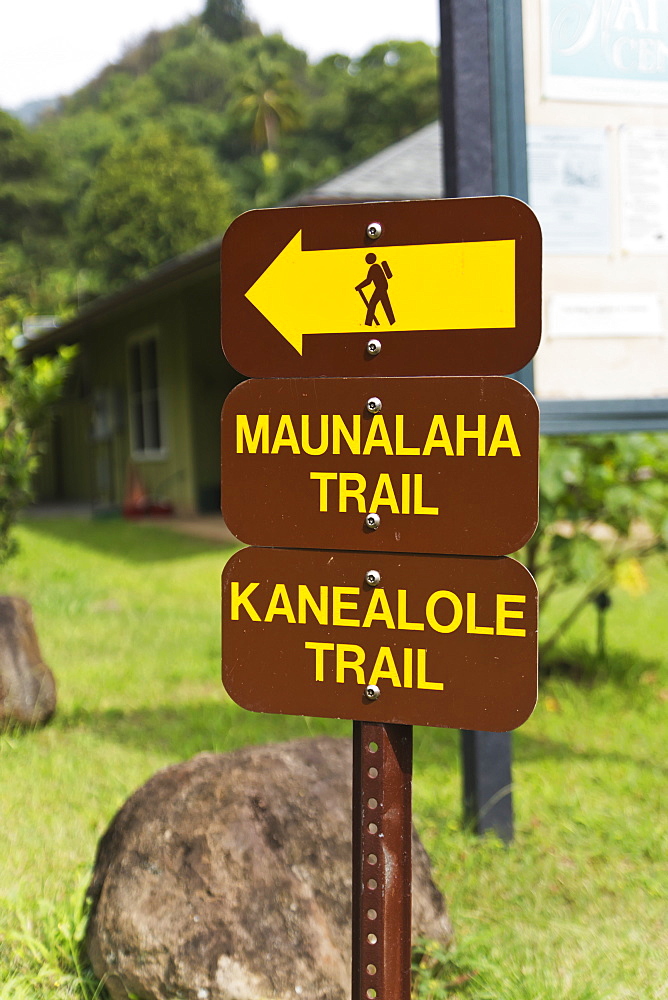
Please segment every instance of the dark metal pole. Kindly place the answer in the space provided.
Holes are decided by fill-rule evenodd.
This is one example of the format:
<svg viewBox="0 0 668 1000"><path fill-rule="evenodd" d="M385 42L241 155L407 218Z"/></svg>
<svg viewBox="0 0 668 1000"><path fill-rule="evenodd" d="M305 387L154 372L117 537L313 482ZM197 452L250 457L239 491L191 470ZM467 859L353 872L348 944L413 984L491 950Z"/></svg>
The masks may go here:
<svg viewBox="0 0 668 1000"><path fill-rule="evenodd" d="M472 731L462 731L460 747L462 762L463 806L464 820L479 836L490 830L506 843L513 839L512 766L512 740L510 734Z"/></svg>
<svg viewBox="0 0 668 1000"><path fill-rule="evenodd" d="M446 197L460 197L490 195L494 193L494 177L489 36L487 0L440 0L441 38L441 109L443 132L444 191Z"/></svg>
<svg viewBox="0 0 668 1000"><path fill-rule="evenodd" d="M410 1000L411 974L411 857L412 727L392 724L353 722L353 841L352 1000Z"/></svg>
<svg viewBox="0 0 668 1000"><path fill-rule="evenodd" d="M521 0L440 0L441 36L441 100L443 135L443 172L445 197L456 197L507 194L527 200L526 136L525 132ZM509 734L463 732L462 741L464 819L480 834L491 829L505 841L511 841L513 834L511 739ZM514 376L532 389L531 365Z"/></svg>
<svg viewBox="0 0 668 1000"><path fill-rule="evenodd" d="M494 164L494 193L511 195L528 203L528 181L522 17L522 0L494 0L489 5L489 17L491 104ZM513 376L533 392L533 363L531 362Z"/></svg>
<svg viewBox="0 0 668 1000"><path fill-rule="evenodd" d="M521 0L440 0L441 32L441 106L443 129L444 192L446 197L458 197L506 194L528 200L521 9Z"/></svg>

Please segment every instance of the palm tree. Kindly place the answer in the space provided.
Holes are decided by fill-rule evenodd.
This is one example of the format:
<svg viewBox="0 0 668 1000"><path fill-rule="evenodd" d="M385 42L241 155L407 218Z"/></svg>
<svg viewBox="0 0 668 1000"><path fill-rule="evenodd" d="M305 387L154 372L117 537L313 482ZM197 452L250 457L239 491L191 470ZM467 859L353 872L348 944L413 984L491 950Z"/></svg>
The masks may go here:
<svg viewBox="0 0 668 1000"><path fill-rule="evenodd" d="M265 148L271 152L278 151L281 132L290 131L302 124L302 96L295 82L288 65L273 58L267 52L258 52L256 58L242 73L236 82L237 96L231 100L230 111L233 116L238 115L249 125L255 146L259 149Z"/></svg>

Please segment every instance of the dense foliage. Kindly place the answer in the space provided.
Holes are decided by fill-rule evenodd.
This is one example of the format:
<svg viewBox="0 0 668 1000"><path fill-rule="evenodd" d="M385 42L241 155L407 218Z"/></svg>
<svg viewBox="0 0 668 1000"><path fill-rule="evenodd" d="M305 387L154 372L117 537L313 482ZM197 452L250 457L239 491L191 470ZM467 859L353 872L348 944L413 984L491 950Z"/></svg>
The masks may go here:
<svg viewBox="0 0 668 1000"><path fill-rule="evenodd" d="M40 461L43 444L42 434L53 404L58 397L74 352L74 348L62 348L56 356L38 358L31 364L25 364L20 357L14 341L20 329L19 323L24 308L19 298L7 296L0 303L0 566L15 552L16 546L12 530L20 509L33 499L32 482Z"/></svg>
<svg viewBox="0 0 668 1000"><path fill-rule="evenodd" d="M66 353L23 368L13 343L25 316L67 317L90 298L107 293L222 232L232 217L248 208L276 204L382 148L438 116L436 55L426 44L397 42L376 46L359 61L335 54L316 65L279 35L264 36L246 13L243 0L203 0L202 14L165 31L153 31L79 91L63 99L30 129L9 113L0 109L0 534L0 563L11 553L11 529L18 511L30 498L30 482L39 460L41 426L67 372Z"/></svg>
<svg viewBox="0 0 668 1000"><path fill-rule="evenodd" d="M200 242L216 231L222 231L231 218L229 211L230 193L229 185L219 177L208 151L190 145L178 136L171 136L157 125L141 131L135 140L123 139L113 145L101 162L82 202L81 257L93 268L100 270L112 280L141 276L143 271L192 248L193 242Z"/></svg>
<svg viewBox="0 0 668 1000"><path fill-rule="evenodd" d="M538 582L542 608L547 605L553 595L574 584L577 595L572 606L561 615L543 639L543 653L547 652L590 602L616 584L631 592L640 593L647 586L642 561L653 552L668 550L668 436L664 434L621 434L578 436L542 439L541 446L540 518L539 528L522 553L523 560Z"/></svg>
<svg viewBox="0 0 668 1000"><path fill-rule="evenodd" d="M243 0L206 0L201 15L163 32L154 31L28 130L8 113L0 111L0 253L5 281L0 294L20 293L31 312L53 314L115 288L221 231L232 216L250 207L277 204L375 152L435 118L438 113L437 63L434 52L424 43L394 42L375 46L358 61L336 53L315 65L279 35L263 36L245 11Z"/></svg>

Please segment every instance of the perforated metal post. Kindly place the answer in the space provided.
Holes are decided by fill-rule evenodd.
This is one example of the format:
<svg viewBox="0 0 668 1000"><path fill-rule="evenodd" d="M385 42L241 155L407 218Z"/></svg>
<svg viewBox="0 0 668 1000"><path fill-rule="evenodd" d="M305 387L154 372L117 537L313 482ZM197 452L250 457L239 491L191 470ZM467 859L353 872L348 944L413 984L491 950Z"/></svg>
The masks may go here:
<svg viewBox="0 0 668 1000"><path fill-rule="evenodd" d="M409 1000L411 979L411 855L412 727L392 724L353 722L353 841L352 1000Z"/></svg>

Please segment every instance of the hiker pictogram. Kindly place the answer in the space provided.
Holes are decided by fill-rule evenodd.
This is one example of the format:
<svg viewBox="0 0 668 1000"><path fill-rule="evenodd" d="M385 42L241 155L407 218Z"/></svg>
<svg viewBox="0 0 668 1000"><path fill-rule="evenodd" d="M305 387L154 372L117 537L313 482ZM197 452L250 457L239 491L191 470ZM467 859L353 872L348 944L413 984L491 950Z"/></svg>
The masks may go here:
<svg viewBox="0 0 668 1000"><path fill-rule="evenodd" d="M365 322L366 326L381 325L376 313L378 305L382 304L386 317L390 324L395 324L395 318L390 301L388 291L388 280L394 277L387 261L383 261L379 264L375 253L371 252L366 255L365 259L369 267L366 279L359 284L355 286L367 308ZM374 285L372 293L368 299L362 290L369 285Z"/></svg>

